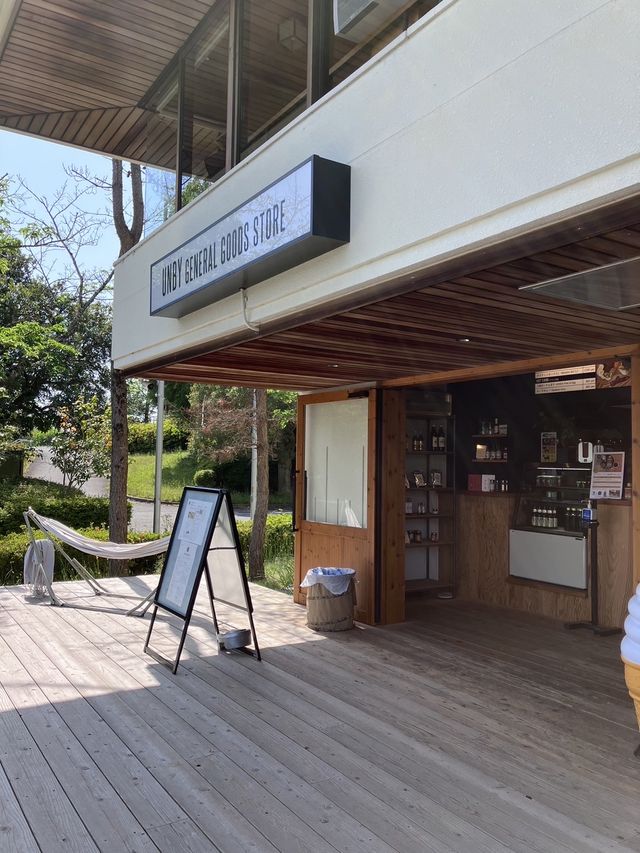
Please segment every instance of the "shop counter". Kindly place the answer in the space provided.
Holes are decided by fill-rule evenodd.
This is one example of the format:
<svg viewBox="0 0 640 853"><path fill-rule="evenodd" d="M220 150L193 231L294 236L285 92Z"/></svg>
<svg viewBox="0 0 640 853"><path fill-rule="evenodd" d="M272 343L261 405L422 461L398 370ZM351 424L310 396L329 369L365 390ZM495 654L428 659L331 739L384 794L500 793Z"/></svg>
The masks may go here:
<svg viewBox="0 0 640 853"><path fill-rule="evenodd" d="M461 598L524 610L569 621L590 619L590 602L586 581L581 588L567 581L562 572L545 576L542 566L538 566L541 578L517 577L510 575L510 534L521 494L513 492L498 493L459 492L457 498L457 594ZM631 501L599 501L598 509L599 610L603 624L622 626L626 611L626 604L632 592L631 539ZM556 533L552 548L562 548L561 542L575 542L579 552L582 546L575 535L562 536ZM531 536L551 540L545 533L536 531ZM533 541L532 546L539 552L547 550ZM580 570L578 561L578 570L574 562L573 581Z"/></svg>

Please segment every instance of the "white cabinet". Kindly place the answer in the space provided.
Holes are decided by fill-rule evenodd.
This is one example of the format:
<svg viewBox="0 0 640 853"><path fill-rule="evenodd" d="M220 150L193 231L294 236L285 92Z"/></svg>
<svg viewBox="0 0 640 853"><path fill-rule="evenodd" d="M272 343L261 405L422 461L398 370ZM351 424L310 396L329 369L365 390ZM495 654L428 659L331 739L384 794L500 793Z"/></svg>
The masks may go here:
<svg viewBox="0 0 640 853"><path fill-rule="evenodd" d="M582 589L587 589L587 539L582 536L573 536L565 534L527 531L510 529L509 542L509 570L511 576Z"/></svg>

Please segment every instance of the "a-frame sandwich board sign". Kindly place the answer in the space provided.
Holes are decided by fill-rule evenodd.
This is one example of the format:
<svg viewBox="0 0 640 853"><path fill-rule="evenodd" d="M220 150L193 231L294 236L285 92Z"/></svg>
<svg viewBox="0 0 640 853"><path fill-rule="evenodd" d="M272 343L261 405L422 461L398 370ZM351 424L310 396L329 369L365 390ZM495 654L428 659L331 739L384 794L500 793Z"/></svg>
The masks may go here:
<svg viewBox="0 0 640 853"><path fill-rule="evenodd" d="M218 592L219 600L247 613L256 656L261 659L252 615L253 609L231 499L227 489L184 488L153 604L153 611L143 651L176 672L183 648L201 580L204 573L218 645L221 647L214 601L214 590ZM172 662L149 646L158 608L183 619L183 627L176 656Z"/></svg>

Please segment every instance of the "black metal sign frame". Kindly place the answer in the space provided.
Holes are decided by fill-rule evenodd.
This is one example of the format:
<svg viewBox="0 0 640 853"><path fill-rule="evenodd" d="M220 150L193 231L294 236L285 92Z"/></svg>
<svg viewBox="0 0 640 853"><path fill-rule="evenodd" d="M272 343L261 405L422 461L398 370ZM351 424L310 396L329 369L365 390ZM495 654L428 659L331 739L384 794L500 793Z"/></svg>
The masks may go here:
<svg viewBox="0 0 640 853"><path fill-rule="evenodd" d="M261 659L253 617L253 607L241 548L230 495L226 489L207 489L193 486L184 488L153 603L153 610L143 651L159 662L170 667L176 673L186 638L201 580L204 573L216 637L219 649L225 648L219 633L219 626L215 608L214 586L209 563L209 554L215 555L216 550L231 550L236 552L245 606L219 598L220 603L227 603L247 613L254 649L243 648L238 650ZM198 501L198 497L207 499L213 509L209 519L201 519L201 540L197 546L198 551L185 582L189 586L185 590L188 594L186 606L172 606L167 600L167 586L171 580L171 574L176 568L176 554L183 543L181 539L185 523L185 516L193 501ZM170 660L149 646L158 610L159 608L183 620L183 627L175 660ZM232 545L223 547L211 546L223 505L228 515ZM210 501L215 495L215 502Z"/></svg>

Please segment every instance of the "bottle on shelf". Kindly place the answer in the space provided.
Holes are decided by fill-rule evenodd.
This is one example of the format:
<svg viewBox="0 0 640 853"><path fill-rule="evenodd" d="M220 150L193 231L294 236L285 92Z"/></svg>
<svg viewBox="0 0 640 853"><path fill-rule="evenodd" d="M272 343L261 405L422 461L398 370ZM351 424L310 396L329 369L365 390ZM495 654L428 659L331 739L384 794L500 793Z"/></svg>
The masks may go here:
<svg viewBox="0 0 640 853"><path fill-rule="evenodd" d="M436 452L439 448L439 444L438 433L435 426L432 426L431 431L431 450Z"/></svg>
<svg viewBox="0 0 640 853"><path fill-rule="evenodd" d="M504 446L502 450L502 459L505 461L509 460L508 459L508 450L506 446Z"/></svg>
<svg viewBox="0 0 640 853"><path fill-rule="evenodd" d="M418 434L414 433L412 440L412 450L416 452L419 448L419 443Z"/></svg>
<svg viewBox="0 0 640 853"><path fill-rule="evenodd" d="M499 434L499 421L498 417L495 417L494 421L493 432L495 435Z"/></svg>
<svg viewBox="0 0 640 853"><path fill-rule="evenodd" d="M438 449L442 451L446 451L446 437L445 432L443 426L440 426L438 433Z"/></svg>
<svg viewBox="0 0 640 853"><path fill-rule="evenodd" d="M423 434L420 432L418 435L418 450L422 452L425 448L425 444Z"/></svg>

